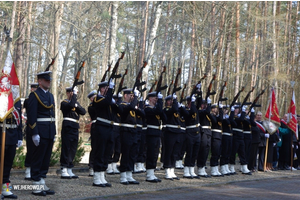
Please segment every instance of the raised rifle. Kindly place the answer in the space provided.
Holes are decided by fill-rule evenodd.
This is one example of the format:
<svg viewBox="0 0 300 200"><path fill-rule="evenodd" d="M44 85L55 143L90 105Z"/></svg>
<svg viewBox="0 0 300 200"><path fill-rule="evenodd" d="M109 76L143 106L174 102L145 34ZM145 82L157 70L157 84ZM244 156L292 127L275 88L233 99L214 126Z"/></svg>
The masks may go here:
<svg viewBox="0 0 300 200"><path fill-rule="evenodd" d="M234 106L235 103L238 98L239 98L240 94L240 93L244 91L245 87L243 86L241 90L237 93L232 102L230 105L230 109L233 105Z"/></svg>
<svg viewBox="0 0 300 200"><path fill-rule="evenodd" d="M180 102L181 104L184 100L184 93L186 88L186 84L184 84L184 88L183 86L180 98Z"/></svg>
<svg viewBox="0 0 300 200"><path fill-rule="evenodd" d="M57 57L58 54L58 52L54 58L53 57L51 63L49 64L45 70L45 72L50 70L50 68L53 64L54 65L56 57Z"/></svg>
<svg viewBox="0 0 300 200"><path fill-rule="evenodd" d="M128 68L126 68L125 72L120 81L119 86L117 91L117 95L118 94L123 90L127 88L126 85L124 88L123 85L124 79L128 72Z"/></svg>
<svg viewBox="0 0 300 200"><path fill-rule="evenodd" d="M244 105L251 105L251 102L247 102L248 98L249 100L250 95L253 91L255 88L256 87L252 87L252 89L248 92L241 105L241 109Z"/></svg>
<svg viewBox="0 0 300 200"><path fill-rule="evenodd" d="M170 91L173 84L174 84L174 80L172 80L171 83L168 88L167 92L167 96L171 94L169 93L172 91Z"/></svg>
<svg viewBox="0 0 300 200"><path fill-rule="evenodd" d="M208 98L210 95L213 95L217 93L215 91L211 92L214 80L215 80L216 76L217 75L213 75L213 76L208 87L205 99L206 103Z"/></svg>
<svg viewBox="0 0 300 200"><path fill-rule="evenodd" d="M121 76L121 74L117 74L117 71L119 66L120 60L124 58L125 52L126 51L122 52L121 51L121 55L118 59L114 67L110 76L108 80L109 81L112 79L120 78Z"/></svg>
<svg viewBox="0 0 300 200"><path fill-rule="evenodd" d="M176 92L181 90L183 88L179 87L181 86L177 87L181 72L181 68L178 68L178 70L175 80L173 89L172 94L172 95L176 93Z"/></svg>
<svg viewBox="0 0 300 200"><path fill-rule="evenodd" d="M158 80L158 82L156 88L156 95L159 95L157 94L163 90L164 90L169 86L165 85L166 86L160 86L162 85L162 81L163 75L166 71L166 66L164 66L163 69L163 71L162 71Z"/></svg>
<svg viewBox="0 0 300 200"><path fill-rule="evenodd" d="M108 67L103 76L101 80L101 82L104 82L108 73L109 71L110 73L112 63L113 62L109 63L108 62Z"/></svg>
<svg viewBox="0 0 300 200"><path fill-rule="evenodd" d="M147 83L144 81L141 82L142 73L144 68L147 66L147 62L145 60L143 64L143 65L140 69L138 74L137 75L134 85L132 89L132 91L134 91L136 87L140 92L142 92L146 90L146 88L145 88L141 90L139 90L139 87Z"/></svg>
<svg viewBox="0 0 300 200"><path fill-rule="evenodd" d="M225 81L224 84L221 89L218 101L218 106L219 104L219 102L226 101L229 99L225 97L224 99L223 97L225 88L227 85L227 81Z"/></svg>
<svg viewBox="0 0 300 200"><path fill-rule="evenodd" d="M197 89L197 85L201 83L201 81L205 79L207 76L206 72L203 77L198 81L198 83L194 85L193 89L190 96L194 95L195 93L196 95Z"/></svg>
<svg viewBox="0 0 300 200"><path fill-rule="evenodd" d="M252 103L249 109L251 111L252 108L255 107L261 107L261 105L256 104L258 101L261 95L262 96L264 94L265 90L265 89L261 91L261 94L260 92Z"/></svg>
<svg viewBox="0 0 300 200"><path fill-rule="evenodd" d="M71 91L73 91L73 90L75 86L83 84L85 82L83 80L79 81L80 76L82 68L85 66L85 61L83 61L82 60L81 65L79 68L75 77L75 79L73 83Z"/></svg>
<svg viewBox="0 0 300 200"><path fill-rule="evenodd" d="M154 85L153 83L150 89L149 92L150 94L154 89L154 88L157 84L157 79L154 83Z"/></svg>

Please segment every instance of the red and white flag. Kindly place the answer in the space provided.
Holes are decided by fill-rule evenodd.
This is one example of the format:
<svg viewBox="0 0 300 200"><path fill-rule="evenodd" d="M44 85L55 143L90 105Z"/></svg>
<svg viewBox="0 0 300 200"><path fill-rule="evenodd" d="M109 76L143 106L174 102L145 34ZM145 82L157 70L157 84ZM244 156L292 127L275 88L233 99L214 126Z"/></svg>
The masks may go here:
<svg viewBox="0 0 300 200"><path fill-rule="evenodd" d="M269 105L267 111L265 115L265 118L269 119L273 122L280 125L280 119L277 105L276 100L275 92L273 88L271 90L271 94L269 102Z"/></svg>
<svg viewBox="0 0 300 200"><path fill-rule="evenodd" d="M287 124L288 128L294 133L297 139L298 139L298 128L297 119L296 108L295 95L293 90L293 94L290 105L288 109L288 112L289 120Z"/></svg>
<svg viewBox="0 0 300 200"><path fill-rule="evenodd" d="M8 52L1 75L0 80L0 121L3 121L14 109L14 103L20 99L20 92L19 81L16 72L12 57L10 52L8 50Z"/></svg>

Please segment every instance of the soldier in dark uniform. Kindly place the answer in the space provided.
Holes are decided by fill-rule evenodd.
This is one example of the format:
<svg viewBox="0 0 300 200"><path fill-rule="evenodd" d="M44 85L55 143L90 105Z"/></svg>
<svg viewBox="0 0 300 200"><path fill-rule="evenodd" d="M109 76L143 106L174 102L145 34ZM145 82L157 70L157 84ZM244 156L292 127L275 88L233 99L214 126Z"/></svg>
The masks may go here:
<svg viewBox="0 0 300 200"><path fill-rule="evenodd" d="M241 115L239 112L240 110L240 106L239 105L235 107L235 120L237 125L236 127L232 127L233 133L233 141L232 150L230 158L230 168L231 174L236 174L234 166L235 164L236 153L238 153L242 169L242 173L244 174L251 175L251 172L248 170L247 165L248 164L246 159L245 152L244 134L243 131L243 121L245 117L245 115L246 107L244 106L242 107L242 111Z"/></svg>
<svg viewBox="0 0 300 200"><path fill-rule="evenodd" d="M221 150L222 134L222 129L223 111L222 109L223 105L221 104L219 104L219 108L217 104L213 104L212 107L211 120L212 124L212 128L211 151L211 157L210 161L211 171L211 176L217 177L221 176L225 176L219 172L218 167L218 161L220 157Z"/></svg>
<svg viewBox="0 0 300 200"><path fill-rule="evenodd" d="M29 121L26 121L26 130L25 128L26 134L26 147L27 149L25 161L25 168L26 166L25 173L25 180L31 180L30 171L31 162L32 156L32 149L33 145L34 145L32 140L31 135L30 135L28 130L29 128L27 122ZM38 83L33 83L29 86L31 86L31 92L34 92L38 87ZM27 109L28 99L27 97L24 101L23 106L26 110L27 113Z"/></svg>
<svg viewBox="0 0 300 200"><path fill-rule="evenodd" d="M179 178L174 173L176 158L175 156L178 155L179 151L179 135L181 131L180 120L179 110L178 105L176 93L172 95L170 95L165 98L166 103L166 107L164 109L164 114L166 115L167 119L165 127L164 138L164 152L165 150L164 159L164 167L166 175L165 178L171 180L175 179L179 180Z"/></svg>
<svg viewBox="0 0 300 200"><path fill-rule="evenodd" d="M111 107L112 101L112 90L114 86L114 83L111 79L109 83L107 82L102 82L98 84L100 92L94 100L93 103L93 107L97 114L97 118L95 128L95 133L93 138L95 143L94 150L95 150L94 171L93 182L93 186L106 187L111 187L111 184L105 180L105 171L108 166L108 157L112 149L113 141L113 116Z"/></svg>
<svg viewBox="0 0 300 200"><path fill-rule="evenodd" d="M199 107L201 104L201 110L198 110L199 115L199 119L201 126L202 130L201 135L201 141L197 159L198 175L201 177L209 177L206 172L205 169L206 163L211 145L211 134L212 136L211 129L211 99L209 98L208 97L207 102L203 101L202 102L202 98L198 98L198 102L197 106Z"/></svg>
<svg viewBox="0 0 300 200"><path fill-rule="evenodd" d="M62 111L63 115L63 120L61 134L62 139L61 154L60 161L62 170L61 178L67 178L65 179L74 178L79 178L72 171L73 166L74 168L73 161L77 150L78 144L79 130L79 119L80 115L86 115L86 110L81 106L77 100L77 96L78 90L76 86L72 92L72 87L66 88L67 98L61 102L60 110Z"/></svg>
<svg viewBox="0 0 300 200"><path fill-rule="evenodd" d="M134 164L137 152L137 144L138 140L137 133L137 124L136 115L144 116L143 110L139 110L136 106L137 104L137 98L139 94L139 91L135 90L133 93L132 89L126 89L122 91L124 95L123 101L120 105L121 124L121 130L120 134L121 142L121 151L122 155L119 168L120 172L120 182L125 185L132 184L139 184L139 182L135 180L132 176L132 172L134 169Z"/></svg>
<svg viewBox="0 0 300 200"><path fill-rule="evenodd" d="M201 138L201 134L200 127L198 111L196 107L195 102L196 99L194 95L191 97L187 97L187 103L186 114L183 114L186 124L186 154L184 164L184 172L183 177L186 178L198 178L200 177L195 174L195 169L194 171L197 156L199 151ZM182 110L186 108L180 107L181 111Z"/></svg>
<svg viewBox="0 0 300 200"><path fill-rule="evenodd" d="M16 151L16 147L18 147L22 146L22 129L21 108L21 103L19 99L14 105L14 109L13 113L10 113L6 118L6 126L5 124L6 130L5 144L4 161L3 177L2 182L2 194L4 198L8 198L17 199L17 195L15 195L11 192L10 187L10 173L15 155ZM0 137L0 148L1 150L2 141L2 137ZM1 131L2 134L3 123L0 123Z"/></svg>
<svg viewBox="0 0 300 200"><path fill-rule="evenodd" d="M264 171L263 166L264 166L264 162L266 146L266 138L269 138L270 135L267 132L263 125L262 117L262 113L260 112L258 112L256 116L256 122L260 132L260 142L258 146L258 159L257 170L260 171ZM254 165L255 167L255 162Z"/></svg>
<svg viewBox="0 0 300 200"><path fill-rule="evenodd" d="M89 98L91 102L88 107L88 112L90 116L91 120L91 126L90 131L91 137L90 135L91 145L91 149L89 157L89 165L88 163L89 169L89 176L93 176L94 174L93 166L94 162L94 147L95 145L93 137L95 129L95 125L96 119L97 118L95 110L92 106L92 101L93 103L94 99L97 95L97 91L95 90L94 90L88 94L88 100Z"/></svg>
<svg viewBox="0 0 300 200"><path fill-rule="evenodd" d="M28 100L28 106L27 117L29 129L29 133L31 136L34 144L32 152L31 171L31 176L34 185L44 185L44 190L40 190L41 188L32 192L35 195L43 196L48 195L53 195L55 192L51 190L46 186L45 181L46 175L48 171L52 149L56 132L55 125L54 99L53 95L49 92L51 80L50 75L50 71L37 74L38 79L39 87L36 91L30 94Z"/></svg>
<svg viewBox="0 0 300 200"><path fill-rule="evenodd" d="M234 112L235 108L233 106L229 109L231 109L231 112L229 117L227 108L224 108L224 111L225 115L223 115L222 128L222 144L220 162L220 170L221 174L226 175L230 175L231 173L228 166L231 153L232 145L232 128L230 127L236 127L236 123L234 119Z"/></svg>
<svg viewBox="0 0 300 200"><path fill-rule="evenodd" d="M106 171L107 174L120 174L119 170L117 168L117 164L119 161L121 150L120 131L120 127L121 117L119 111L119 105L122 101L122 94L116 94L118 95L113 95L113 98L115 102L116 103L112 104L112 110L114 122L113 131L113 135L114 140L113 141L113 145L112 150L109 156L108 165L108 167Z"/></svg>
<svg viewBox="0 0 300 200"><path fill-rule="evenodd" d="M254 112L255 112L253 107L250 114L250 118L248 115L249 110L246 110L246 116L244 120L243 121L243 130L244 136L245 150L245 154L247 163L249 163L249 159L251 147L252 139L251 127L256 125L254 120L255 116Z"/></svg>
<svg viewBox="0 0 300 200"><path fill-rule="evenodd" d="M146 178L147 176L146 181L151 182L157 183L162 181L154 175L154 170L156 167L159 151L160 144L161 130L161 119L165 117L163 113L163 103L162 101L163 95L159 93L158 94L156 98L156 92L151 92L153 93L149 93L147 97L149 101L149 104L145 106L144 110L146 115L147 127L146 143L147 145L146 166L147 173Z"/></svg>

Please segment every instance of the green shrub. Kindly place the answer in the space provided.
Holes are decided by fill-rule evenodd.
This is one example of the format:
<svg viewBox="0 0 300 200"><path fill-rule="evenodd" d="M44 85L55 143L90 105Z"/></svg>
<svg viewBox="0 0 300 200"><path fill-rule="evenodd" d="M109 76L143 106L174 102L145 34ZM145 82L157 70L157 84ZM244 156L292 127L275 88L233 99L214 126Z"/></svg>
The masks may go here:
<svg viewBox="0 0 300 200"><path fill-rule="evenodd" d="M50 158L50 162L49 166L53 166L57 164L60 161L61 151L62 142L60 137L58 138L56 139L58 139L58 143L56 143L56 147L53 150Z"/></svg>
<svg viewBox="0 0 300 200"><path fill-rule="evenodd" d="M13 165L12 167L14 168L21 169L25 167L25 160L26 156L24 152L24 146L22 146L16 149L16 153L13 161Z"/></svg>

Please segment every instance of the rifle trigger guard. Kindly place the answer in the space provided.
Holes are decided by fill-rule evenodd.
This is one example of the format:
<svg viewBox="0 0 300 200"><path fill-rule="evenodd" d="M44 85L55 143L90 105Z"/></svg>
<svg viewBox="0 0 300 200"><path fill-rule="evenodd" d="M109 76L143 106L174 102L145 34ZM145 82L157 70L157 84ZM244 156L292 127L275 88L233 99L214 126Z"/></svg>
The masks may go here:
<svg viewBox="0 0 300 200"><path fill-rule="evenodd" d="M115 74L112 78L118 79L116 78L121 78L123 76L120 74L116 75Z"/></svg>
<svg viewBox="0 0 300 200"><path fill-rule="evenodd" d="M214 92L210 92L209 95L210 96L211 95L215 95L216 93L216 91L212 91Z"/></svg>

